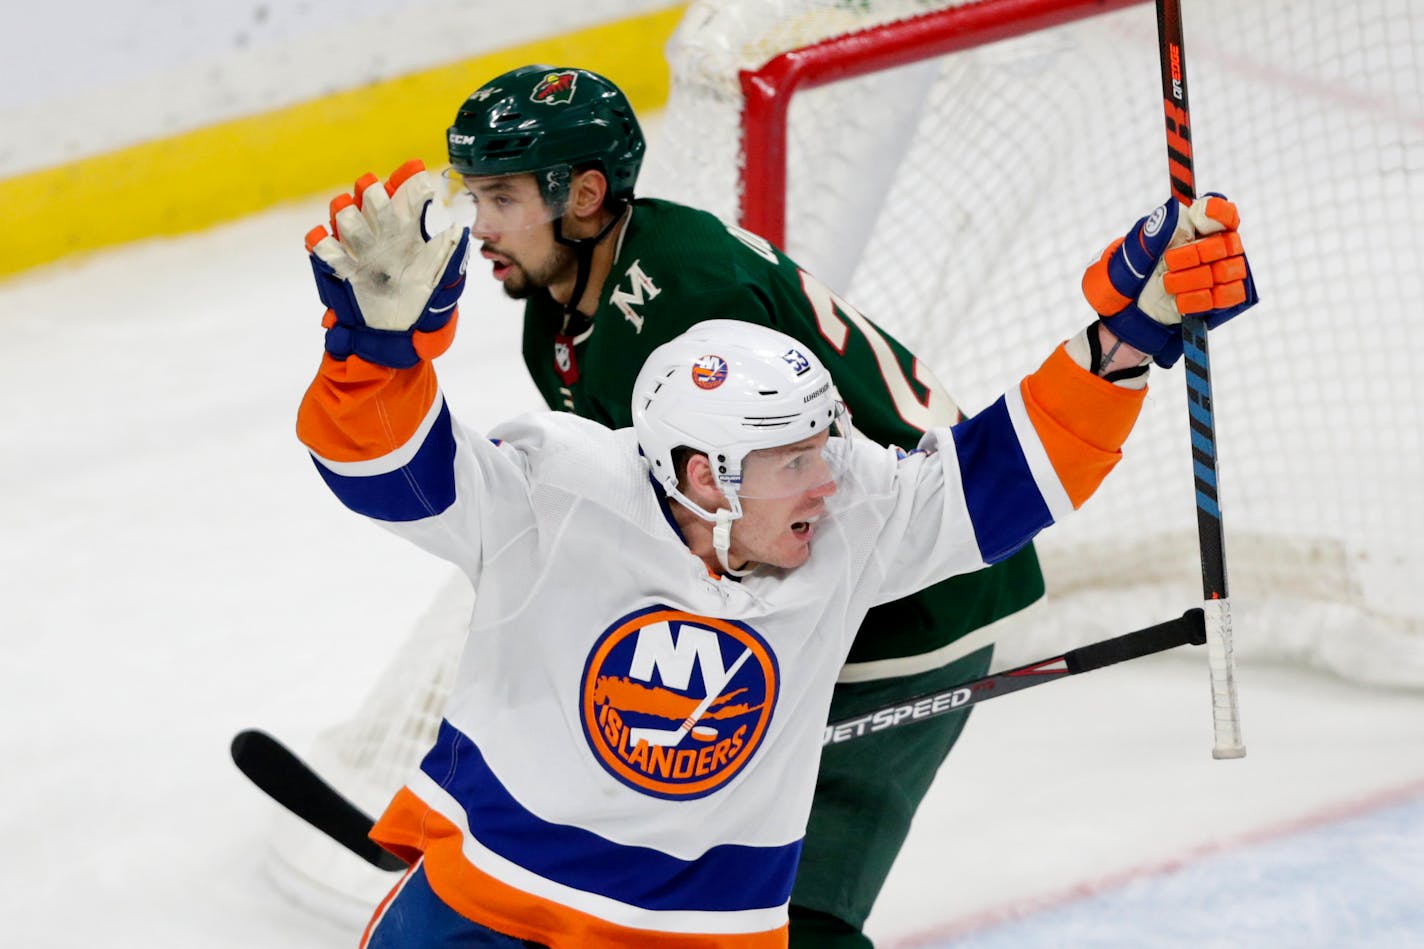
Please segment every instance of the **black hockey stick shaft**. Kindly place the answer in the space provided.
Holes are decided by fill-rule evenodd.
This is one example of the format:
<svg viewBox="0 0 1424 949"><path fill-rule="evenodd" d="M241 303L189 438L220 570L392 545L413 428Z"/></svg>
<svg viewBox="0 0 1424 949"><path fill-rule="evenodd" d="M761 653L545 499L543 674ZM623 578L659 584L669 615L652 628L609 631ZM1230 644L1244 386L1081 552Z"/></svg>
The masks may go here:
<svg viewBox="0 0 1424 949"><path fill-rule="evenodd" d="M1236 693L1222 513L1220 505L1217 444L1207 327L1204 318L1193 315L1182 318L1183 352L1187 389L1203 599L1209 611L1208 660L1212 685L1215 758L1244 757ZM1193 147L1180 0L1156 0L1159 52L1169 174L1173 196L1187 206L1196 199Z"/></svg>
<svg viewBox="0 0 1424 949"><path fill-rule="evenodd" d="M371 818L318 776L314 770L271 735L257 730L246 730L235 736L231 744L231 755L238 768L261 789L288 810L368 862L384 870L406 870L407 864L375 843L369 836L374 823Z"/></svg>
<svg viewBox="0 0 1424 949"><path fill-rule="evenodd" d="M903 725L959 711L985 700L1072 675L1079 674L1184 645L1205 643L1203 609L1190 609L1179 618L1131 632L1112 639L1076 648L1061 655L988 676L947 689L914 697L827 725L823 735L823 746L836 744Z"/></svg>
<svg viewBox="0 0 1424 949"><path fill-rule="evenodd" d="M960 709L998 695L1004 695L1068 675L1078 674L1179 646L1203 643L1202 610L1193 608L1177 619L1069 651L1062 655L976 680L940 693L930 694L828 726L824 743L833 744ZM240 732L232 742L232 756L239 769L271 798L344 847L381 869L402 872L408 866L369 839L373 820L322 779L307 763L269 734L255 729ZM876 715L888 714L891 724L875 726ZM848 735L836 734L845 728L854 732Z"/></svg>
<svg viewBox="0 0 1424 949"><path fill-rule="evenodd" d="M1204 599L1224 599L1227 595L1223 532L1218 499L1217 458L1207 335L1203 318L1187 315L1182 322L1194 464L1198 528ZM1189 104L1179 0L1157 0L1157 10L1168 161L1172 195L1187 206L1196 200Z"/></svg>

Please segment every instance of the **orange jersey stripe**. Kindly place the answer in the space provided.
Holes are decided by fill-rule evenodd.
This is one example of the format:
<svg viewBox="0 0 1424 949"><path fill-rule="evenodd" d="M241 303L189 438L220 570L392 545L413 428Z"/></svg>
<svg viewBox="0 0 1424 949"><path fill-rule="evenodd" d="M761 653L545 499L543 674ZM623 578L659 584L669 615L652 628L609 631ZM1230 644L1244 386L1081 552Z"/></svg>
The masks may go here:
<svg viewBox="0 0 1424 949"><path fill-rule="evenodd" d="M381 457L403 446L417 430L437 397L438 385L432 366L423 361L413 368L398 370L375 365L353 355L342 361L324 353L320 369L305 394L298 412L297 435L314 454L334 462L363 461Z"/></svg>
<svg viewBox="0 0 1424 949"><path fill-rule="evenodd" d="M1060 345L1041 367L1022 381L1021 392L1031 421L1075 510L1087 499L1121 458L1121 447L1135 423L1147 391L1129 389L1109 383L1078 366Z"/></svg>
<svg viewBox="0 0 1424 949"><path fill-rule="evenodd" d="M462 831L407 788L401 788L372 831L371 837L391 852L413 862L423 854L428 883L441 900L461 914L499 932L542 943L554 949L622 949L631 945L653 949L785 949L788 939L788 927L752 934L703 934L669 933L625 927L512 887L474 867L462 854Z"/></svg>

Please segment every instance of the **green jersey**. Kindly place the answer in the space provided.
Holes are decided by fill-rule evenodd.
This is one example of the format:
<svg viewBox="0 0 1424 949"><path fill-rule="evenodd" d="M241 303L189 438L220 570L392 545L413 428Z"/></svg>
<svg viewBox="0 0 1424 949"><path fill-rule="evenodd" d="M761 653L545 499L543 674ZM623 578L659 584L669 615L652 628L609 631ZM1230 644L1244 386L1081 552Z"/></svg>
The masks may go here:
<svg viewBox="0 0 1424 949"><path fill-rule="evenodd" d="M522 354L533 378L550 408L571 411L615 428L631 426L631 391L641 366L651 351L704 319L731 318L768 325L795 338L815 352L829 370L849 410L855 428L878 443L913 449L927 428L956 422L959 410L929 371L904 347L766 241L740 228L728 227L711 214L666 201L639 198L634 203L591 324L565 332L563 308L545 292L537 292L526 304ZM1031 547L1003 562L970 575L956 577L870 612L848 660L858 662L915 656L935 650L1040 598L1044 585Z"/></svg>

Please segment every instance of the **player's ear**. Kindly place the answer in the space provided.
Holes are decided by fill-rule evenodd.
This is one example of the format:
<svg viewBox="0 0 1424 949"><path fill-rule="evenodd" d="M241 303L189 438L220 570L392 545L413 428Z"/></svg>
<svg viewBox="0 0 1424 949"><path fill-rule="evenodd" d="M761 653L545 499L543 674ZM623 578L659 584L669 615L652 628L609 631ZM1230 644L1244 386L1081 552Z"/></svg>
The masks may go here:
<svg viewBox="0 0 1424 949"><path fill-rule="evenodd" d="M603 206L608 190L607 180L601 171L594 169L587 169L574 174L570 188L569 208L580 218L589 218L595 216Z"/></svg>
<svg viewBox="0 0 1424 949"><path fill-rule="evenodd" d="M686 460L681 489L691 500L709 510L715 510L724 498L718 486L709 460L706 455L699 453L690 453Z"/></svg>

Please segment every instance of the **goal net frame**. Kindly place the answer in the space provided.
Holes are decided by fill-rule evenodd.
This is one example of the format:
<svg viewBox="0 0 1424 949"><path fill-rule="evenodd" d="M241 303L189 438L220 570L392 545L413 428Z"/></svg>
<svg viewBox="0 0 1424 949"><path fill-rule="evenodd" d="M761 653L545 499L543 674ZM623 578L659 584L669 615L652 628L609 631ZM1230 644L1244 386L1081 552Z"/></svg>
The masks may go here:
<svg viewBox="0 0 1424 949"><path fill-rule="evenodd" d="M757 68L739 70L738 78L743 100L741 127L743 166L740 212L740 225L780 247L785 245L788 159L787 126L791 101L801 91L940 56L1146 2L1142 0L978 0L831 37L778 54Z"/></svg>

